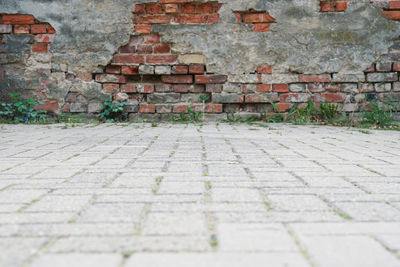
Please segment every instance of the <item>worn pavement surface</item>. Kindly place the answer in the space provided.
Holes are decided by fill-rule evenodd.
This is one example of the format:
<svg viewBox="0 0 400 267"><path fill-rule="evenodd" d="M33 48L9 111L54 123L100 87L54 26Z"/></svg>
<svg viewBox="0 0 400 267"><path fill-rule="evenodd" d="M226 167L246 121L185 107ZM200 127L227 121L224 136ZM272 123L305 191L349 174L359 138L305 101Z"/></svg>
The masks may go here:
<svg viewBox="0 0 400 267"><path fill-rule="evenodd" d="M363 266L400 266L400 132L386 131L361 132L355 129L309 126L275 125L263 127L209 123L203 126L162 124L155 128L148 124L101 125L93 127L88 125L65 129L60 125L43 126L0 125L0 266L70 267L107 266L113 267L162 266L171 267L304 266Z"/></svg>

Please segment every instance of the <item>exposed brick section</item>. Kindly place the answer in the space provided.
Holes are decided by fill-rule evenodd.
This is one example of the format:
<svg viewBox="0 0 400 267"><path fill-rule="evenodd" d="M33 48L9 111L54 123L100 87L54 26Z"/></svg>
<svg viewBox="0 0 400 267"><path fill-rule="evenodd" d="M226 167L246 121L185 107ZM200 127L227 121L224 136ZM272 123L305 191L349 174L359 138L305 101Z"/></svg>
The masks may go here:
<svg viewBox="0 0 400 267"><path fill-rule="evenodd" d="M266 64L265 64L258 66L257 71L258 73L263 74L270 74L272 73L272 69L270 65Z"/></svg>
<svg viewBox="0 0 400 267"><path fill-rule="evenodd" d="M1 16L3 25L4 24L10 24L14 25L19 24L35 24L35 21L33 16L31 15L11 14L2 14Z"/></svg>
<svg viewBox="0 0 400 267"><path fill-rule="evenodd" d="M330 75L300 75L299 78L300 82L312 83L314 82L319 83L323 83L330 82Z"/></svg>
<svg viewBox="0 0 400 267"><path fill-rule="evenodd" d="M219 19L219 15L218 12L221 6L218 2L212 1L213 2L178 1L180 0L164 2L166 1L159 0L158 2L147 3L143 4L137 4L135 7L134 16L135 30L140 33L151 33L151 24L208 24L217 23Z"/></svg>
<svg viewBox="0 0 400 267"><path fill-rule="evenodd" d="M48 51L48 44L44 43L34 43L32 46L32 52L37 53L47 53Z"/></svg>
<svg viewBox="0 0 400 267"><path fill-rule="evenodd" d="M48 53L51 46L50 43L54 42L55 36L56 31L50 24L38 21L32 15L18 14L0 14L0 44L4 34L28 35L33 36L34 41L31 48L31 53Z"/></svg>
<svg viewBox="0 0 400 267"><path fill-rule="evenodd" d="M270 24L276 22L275 18L271 17L267 11L256 11L251 9L248 11L235 11L234 13L239 23L244 23L250 25L251 25L252 30L256 32L268 32L270 29Z"/></svg>
<svg viewBox="0 0 400 267"><path fill-rule="evenodd" d="M348 4L349 0L320 0L320 11L323 12L342 12L347 10L347 2Z"/></svg>
<svg viewBox="0 0 400 267"><path fill-rule="evenodd" d="M195 83L200 84L204 84L225 83L227 80L227 76L223 75L196 75L195 78Z"/></svg>
<svg viewBox="0 0 400 267"><path fill-rule="evenodd" d="M179 84L189 84L193 83L193 77L190 75L172 75L170 76L162 76L162 80L164 83Z"/></svg>
<svg viewBox="0 0 400 267"><path fill-rule="evenodd" d="M142 113L154 113L156 112L156 108L154 104L142 104L141 103L139 112Z"/></svg>

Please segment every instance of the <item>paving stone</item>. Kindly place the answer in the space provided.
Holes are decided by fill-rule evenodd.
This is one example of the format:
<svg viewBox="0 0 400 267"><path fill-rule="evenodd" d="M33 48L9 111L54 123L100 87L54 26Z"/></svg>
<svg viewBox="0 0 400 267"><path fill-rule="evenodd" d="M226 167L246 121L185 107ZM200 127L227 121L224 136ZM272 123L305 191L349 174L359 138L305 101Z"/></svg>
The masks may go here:
<svg viewBox="0 0 400 267"><path fill-rule="evenodd" d="M103 267L115 267L119 266L123 258L121 254L45 254L34 261L31 266L34 267L49 267L53 266L64 267L74 266L79 267Z"/></svg>
<svg viewBox="0 0 400 267"><path fill-rule="evenodd" d="M321 199L316 196L312 195L268 195L267 197L270 202L272 207L276 210L289 211L318 211L322 210L326 211L331 209Z"/></svg>
<svg viewBox="0 0 400 267"><path fill-rule="evenodd" d="M290 251L292 252L299 251L294 241L283 226L279 224L219 224L217 229L219 244L219 249L225 252L232 251L243 252L248 251L252 252L271 251Z"/></svg>
<svg viewBox="0 0 400 267"><path fill-rule="evenodd" d="M376 241L369 237L365 236L303 236L299 238L305 245L306 249L310 255L312 261L316 263L317 266L347 266L351 267L358 266L399 266L400 260L388 251ZM359 254L362 250L362 256Z"/></svg>
<svg viewBox="0 0 400 267"><path fill-rule="evenodd" d="M62 212L62 211L66 212L77 211L81 210L84 206L89 203L91 196L75 196L47 195L27 208L26 211L53 212Z"/></svg>
<svg viewBox="0 0 400 267"><path fill-rule="evenodd" d="M206 225L206 215L199 213L150 213L146 219L145 223L143 227L143 234L148 235L203 235L207 232Z"/></svg>
<svg viewBox="0 0 400 267"><path fill-rule="evenodd" d="M48 242L48 238L36 238L26 237L22 238L18 237L9 237L5 238L0 238L0 251L1 249L0 258L0 265L6 267L22 266L29 258L33 256Z"/></svg>
<svg viewBox="0 0 400 267"><path fill-rule="evenodd" d="M228 266L232 267L251 266L258 267L265 266L266 262L271 267L297 266L296 267L310 266L309 265L302 255L298 253L233 253L203 254L185 253L173 254L169 253L157 254L142 253L138 254L134 254L126 263L126 267L146 266L147 267L169 266L182 267L207 267Z"/></svg>
<svg viewBox="0 0 400 267"><path fill-rule="evenodd" d="M138 222L140 219L141 213L144 207L144 204L118 203L119 204L111 203L95 203L82 213L82 215L78 218L77 222L97 222L95 223L104 222Z"/></svg>
<svg viewBox="0 0 400 267"><path fill-rule="evenodd" d="M336 202L334 204L348 214L353 218L357 220L374 221L400 221L400 211L385 203L373 202Z"/></svg>

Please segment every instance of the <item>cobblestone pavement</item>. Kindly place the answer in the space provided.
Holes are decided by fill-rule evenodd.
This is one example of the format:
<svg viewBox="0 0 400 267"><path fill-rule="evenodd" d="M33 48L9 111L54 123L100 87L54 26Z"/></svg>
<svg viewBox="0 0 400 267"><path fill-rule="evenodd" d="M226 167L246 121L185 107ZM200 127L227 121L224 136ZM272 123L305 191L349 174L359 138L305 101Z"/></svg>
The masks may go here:
<svg viewBox="0 0 400 267"><path fill-rule="evenodd" d="M175 267L300 266L364 267L373 266L385 267L400 266L400 132L382 131L361 132L355 129L306 126L278 125L259 127L246 125L208 124L203 126L163 124L156 127L144 124L104 125L94 127L84 126L64 129L59 125L44 126L0 125L0 266L81 267L138 267L171 266Z"/></svg>

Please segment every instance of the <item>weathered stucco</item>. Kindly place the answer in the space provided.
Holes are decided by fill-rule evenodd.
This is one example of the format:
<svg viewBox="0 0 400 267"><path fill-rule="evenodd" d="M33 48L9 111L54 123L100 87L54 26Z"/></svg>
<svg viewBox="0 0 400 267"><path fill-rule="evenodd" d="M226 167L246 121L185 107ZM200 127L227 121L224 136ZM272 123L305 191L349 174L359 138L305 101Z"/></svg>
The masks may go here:
<svg viewBox="0 0 400 267"><path fill-rule="evenodd" d="M218 23L193 25L181 24L177 25L161 24L152 25L152 32L159 33L164 43L172 43L172 52L181 55L194 54L203 55L208 73L227 75L227 82L224 86L224 93L237 93L237 84L276 84L297 82L296 78L291 79L290 75L305 74L336 74L345 75L354 74L364 76L363 71L376 62L399 61L398 45L395 41L400 35L400 23L382 16L382 9L376 2L384 5L387 1L376 1L372 3L361 1L350 1L346 12L334 12L320 13L320 0L221 0ZM128 43L132 35L137 35L132 18L136 4L158 1L142 0L27 0L20 1L9 0L0 2L1 14L32 14L38 21L46 22L53 26L57 32L48 54L31 54L27 44L31 43L29 35L4 35L2 47L8 46L7 53L0 54L5 76L0 82L3 97L9 91L16 90L43 89L47 98L59 101L61 107L68 93L76 92L86 97L88 101L102 102L108 95L102 91L102 85L94 81L85 81L74 78L80 73L102 73L104 66L109 64L120 47ZM268 32L254 32L249 24L238 23L234 13L250 10L267 11L275 20ZM255 75L258 65L267 64L272 67L272 75ZM39 68L49 70L39 72Z"/></svg>

